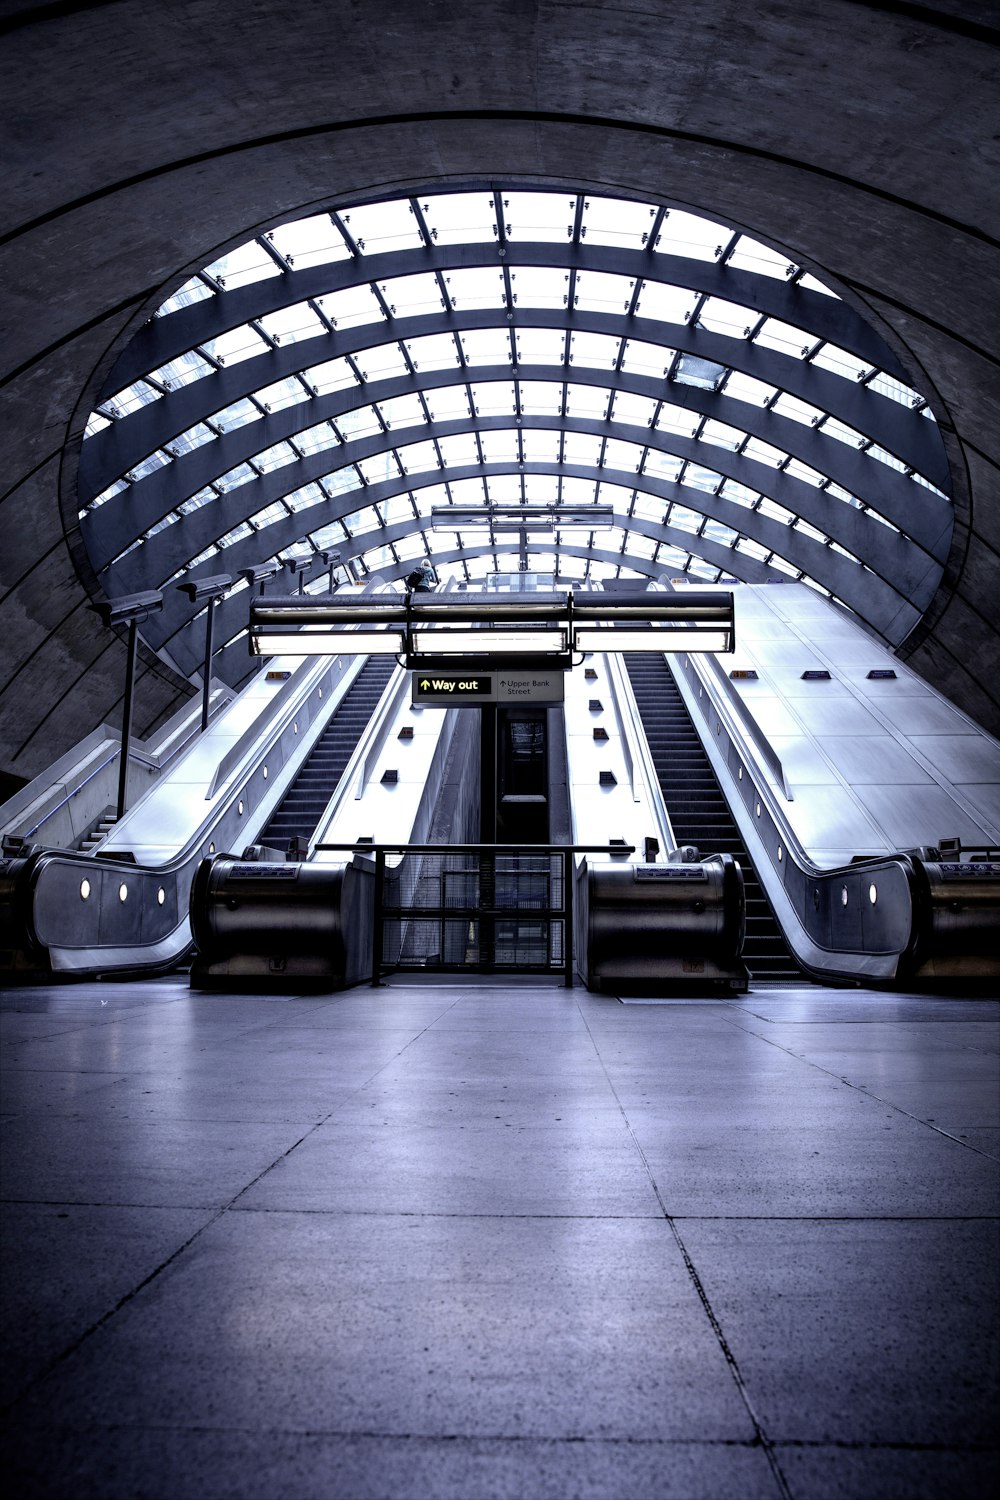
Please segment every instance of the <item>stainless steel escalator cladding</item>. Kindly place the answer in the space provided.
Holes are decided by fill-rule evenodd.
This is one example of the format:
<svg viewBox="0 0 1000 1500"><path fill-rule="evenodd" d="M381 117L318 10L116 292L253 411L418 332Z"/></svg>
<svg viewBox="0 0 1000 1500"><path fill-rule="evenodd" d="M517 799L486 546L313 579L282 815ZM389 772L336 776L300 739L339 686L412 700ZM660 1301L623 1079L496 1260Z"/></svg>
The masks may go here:
<svg viewBox="0 0 1000 1500"><path fill-rule="evenodd" d="M338 990L368 978L371 972L375 878L371 861L361 858L334 864L253 862L220 855L201 863L191 887L190 920L197 951L191 974L192 988L229 987L235 979L252 988L313 987Z"/></svg>

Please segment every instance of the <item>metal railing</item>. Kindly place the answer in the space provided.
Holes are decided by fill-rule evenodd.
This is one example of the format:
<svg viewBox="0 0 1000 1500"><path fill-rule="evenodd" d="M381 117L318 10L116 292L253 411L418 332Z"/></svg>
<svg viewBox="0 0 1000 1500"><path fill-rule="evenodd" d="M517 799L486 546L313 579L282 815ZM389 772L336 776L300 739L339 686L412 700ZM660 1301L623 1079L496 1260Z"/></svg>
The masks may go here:
<svg viewBox="0 0 1000 1500"><path fill-rule="evenodd" d="M635 852L632 845L388 844L320 844L314 852L370 856L375 864L372 986L378 986L384 970L562 973L566 987L573 985L573 856L580 853L625 857ZM398 857L399 863L390 867L386 857Z"/></svg>

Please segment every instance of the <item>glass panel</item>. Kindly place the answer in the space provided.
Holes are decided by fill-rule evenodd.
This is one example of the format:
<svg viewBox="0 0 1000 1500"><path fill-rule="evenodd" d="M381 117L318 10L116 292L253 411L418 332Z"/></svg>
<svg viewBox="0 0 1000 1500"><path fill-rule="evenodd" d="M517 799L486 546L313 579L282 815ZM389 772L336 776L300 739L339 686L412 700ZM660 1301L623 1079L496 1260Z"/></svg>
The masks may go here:
<svg viewBox="0 0 1000 1500"><path fill-rule="evenodd" d="M656 415L657 403L650 398L619 390L615 394L611 414L611 421L641 427L652 427Z"/></svg>
<svg viewBox="0 0 1000 1500"><path fill-rule="evenodd" d="M459 336L465 358L469 365L492 365L509 366L511 362L511 347L509 334L504 329L479 329L459 332Z"/></svg>
<svg viewBox="0 0 1000 1500"><path fill-rule="evenodd" d="M327 331L323 323L307 302L301 302L264 315L259 320L261 328L278 343L290 344L321 335Z"/></svg>
<svg viewBox="0 0 1000 1500"><path fill-rule="evenodd" d="M208 419L220 432L234 431L249 423L260 419L262 415L260 408L250 398L244 398L217 412Z"/></svg>
<svg viewBox="0 0 1000 1500"><path fill-rule="evenodd" d="M851 380L858 380L871 372L873 367L870 363L863 361L849 352L827 342L817 353L811 362L818 367L826 369Z"/></svg>
<svg viewBox="0 0 1000 1500"><path fill-rule="evenodd" d="M632 339L627 339L620 369L627 373L644 375L662 378L669 370L675 351L663 345Z"/></svg>
<svg viewBox="0 0 1000 1500"><path fill-rule="evenodd" d="M746 307L715 297L709 297L703 305L698 315L696 326L706 330L741 339L747 338L757 318L756 314Z"/></svg>
<svg viewBox="0 0 1000 1500"><path fill-rule="evenodd" d="M643 284L637 307L638 316L676 324L683 324L690 319L698 300L697 294L687 289L656 281L648 280Z"/></svg>
<svg viewBox="0 0 1000 1500"><path fill-rule="evenodd" d="M574 417L598 421L605 421L611 396L609 387L570 384L567 393L567 413Z"/></svg>
<svg viewBox="0 0 1000 1500"><path fill-rule="evenodd" d="M535 267L524 267L510 271L513 301L522 307L560 309L566 307L568 299L569 273L559 268Z"/></svg>
<svg viewBox="0 0 1000 1500"><path fill-rule="evenodd" d="M597 466L600 457L601 443L600 438L586 434L570 432L566 434L564 446L564 462L576 466Z"/></svg>
<svg viewBox="0 0 1000 1500"><path fill-rule="evenodd" d="M252 528L245 521L218 539L218 548L223 549L249 537L254 534Z"/></svg>
<svg viewBox="0 0 1000 1500"><path fill-rule="evenodd" d="M553 416L561 415L562 407L562 385L556 381L546 382L522 381L518 388L522 412L527 414Z"/></svg>
<svg viewBox="0 0 1000 1500"><path fill-rule="evenodd" d="M828 286L808 273L799 278L797 285L807 290L815 291L833 298L840 300L837 294Z"/></svg>
<svg viewBox="0 0 1000 1500"><path fill-rule="evenodd" d="M755 437L749 437L743 451L745 456L775 468L779 466L787 456L784 451L762 441Z"/></svg>
<svg viewBox="0 0 1000 1500"><path fill-rule="evenodd" d="M347 328L384 321L384 315L370 284L364 284L321 296L315 299L325 316L335 328Z"/></svg>
<svg viewBox="0 0 1000 1500"><path fill-rule="evenodd" d="M629 307L635 283L624 276L590 271L577 274L574 305L582 310L589 310L601 312L624 312Z"/></svg>
<svg viewBox="0 0 1000 1500"><path fill-rule="evenodd" d="M709 420L704 425L699 435L700 441L732 451L736 450L746 437L746 433L739 429L714 420Z"/></svg>
<svg viewBox="0 0 1000 1500"><path fill-rule="evenodd" d="M604 463L607 467L628 472L638 472L639 466L643 453L643 449L635 444L624 440L613 439L606 442L604 453Z"/></svg>
<svg viewBox="0 0 1000 1500"><path fill-rule="evenodd" d="M563 504L588 504L594 502L596 488L595 481L573 476L566 476L561 479L561 499Z"/></svg>
<svg viewBox="0 0 1000 1500"><path fill-rule="evenodd" d="M580 239L593 243L620 246L637 250L645 247L656 211L651 205L622 200L593 197L585 201Z"/></svg>
<svg viewBox="0 0 1000 1500"><path fill-rule="evenodd" d="M339 216L362 253L368 255L418 247L423 244L416 219L407 200L401 199L355 207Z"/></svg>
<svg viewBox="0 0 1000 1500"><path fill-rule="evenodd" d="M401 476L393 453L389 452L375 455L357 462L356 468L368 484L381 484L396 480ZM437 467L436 459L433 467Z"/></svg>
<svg viewBox="0 0 1000 1500"><path fill-rule="evenodd" d="M721 483L721 477L717 472L689 462L685 467L682 479L683 486L696 488L705 492L715 494Z"/></svg>
<svg viewBox="0 0 1000 1500"><path fill-rule="evenodd" d="M199 277L195 276L178 289L174 294L158 307L154 316L159 317L166 316L183 307L197 303L215 295L212 289Z"/></svg>
<svg viewBox="0 0 1000 1500"><path fill-rule="evenodd" d="M823 483L824 476L799 460L791 458L785 466L784 472L797 479L817 487Z"/></svg>
<svg viewBox="0 0 1000 1500"><path fill-rule="evenodd" d="M787 525L794 519L793 513L765 496L761 500L757 513L771 519L782 522Z"/></svg>
<svg viewBox="0 0 1000 1500"><path fill-rule="evenodd" d="M133 482L137 482L170 463L170 455L157 450L127 472L126 477Z"/></svg>
<svg viewBox="0 0 1000 1500"><path fill-rule="evenodd" d="M346 443L361 437L374 434L382 430L375 408L365 405L343 413L335 419L337 429Z"/></svg>
<svg viewBox="0 0 1000 1500"><path fill-rule="evenodd" d="M273 502L249 517L249 520L256 529L260 530L279 520L287 519L289 510L280 502Z"/></svg>
<svg viewBox="0 0 1000 1500"><path fill-rule="evenodd" d="M167 445L167 451L175 458L194 450L206 443L215 440L216 433L210 428L203 424L199 424L179 435Z"/></svg>
<svg viewBox="0 0 1000 1500"><path fill-rule="evenodd" d="M570 362L576 364L606 369L613 368L617 361L621 343L620 338L601 334L578 332L570 336Z"/></svg>
<svg viewBox="0 0 1000 1500"><path fill-rule="evenodd" d="M325 503L327 498L324 492L318 484L313 483L297 489L284 496L284 502L292 511L297 513L316 504Z"/></svg>
<svg viewBox="0 0 1000 1500"><path fill-rule="evenodd" d="M545 463L555 463L559 462L560 432L554 431L523 430L522 437L525 458L526 462Z"/></svg>
<svg viewBox="0 0 1000 1500"><path fill-rule="evenodd" d="M255 393L255 397L272 412L276 412L309 399L309 394L298 379L291 376L263 388Z"/></svg>
<svg viewBox="0 0 1000 1500"><path fill-rule="evenodd" d="M563 330L534 328L517 328L515 333L518 363L525 365L562 365L564 361L565 347L567 335Z"/></svg>
<svg viewBox="0 0 1000 1500"><path fill-rule="evenodd" d="M340 441L329 423L325 422L316 425L297 434L292 440L297 450L304 456L319 452L329 448L339 446Z"/></svg>
<svg viewBox="0 0 1000 1500"><path fill-rule="evenodd" d="M771 408L778 415L785 416L805 425L814 425L821 420L824 414L821 409L787 393L781 393ZM727 384L727 395L729 389Z"/></svg>
<svg viewBox="0 0 1000 1500"><path fill-rule="evenodd" d="M672 209L668 214L656 242L656 249L664 253L711 261L717 259L730 237L730 231L698 216Z"/></svg>
<svg viewBox="0 0 1000 1500"><path fill-rule="evenodd" d="M321 214L280 226L266 235L283 256L297 269L349 259L352 255L328 214Z"/></svg>
<svg viewBox="0 0 1000 1500"><path fill-rule="evenodd" d="M347 465L323 476L321 482L324 488L330 496L340 495L361 487L358 474L353 465Z"/></svg>
<svg viewBox="0 0 1000 1500"><path fill-rule="evenodd" d="M516 430L499 430L481 433L480 438L486 463L490 464L501 463L518 463L518 447Z"/></svg>
<svg viewBox="0 0 1000 1500"><path fill-rule="evenodd" d="M229 290L281 274L278 266L269 254L255 239L228 252L205 268L206 272L222 286Z"/></svg>
<svg viewBox="0 0 1000 1500"><path fill-rule="evenodd" d="M741 235L735 249L726 261L726 265L748 270L784 281L798 269L787 257L767 247L746 235Z"/></svg>
<svg viewBox="0 0 1000 1500"><path fill-rule="evenodd" d="M442 459L446 466L457 467L465 467L479 463L479 452L475 435L466 433L442 438L438 443Z"/></svg>
<svg viewBox="0 0 1000 1500"><path fill-rule="evenodd" d="M379 283L380 289L393 314L399 316L415 316L437 311L444 306L440 285L436 276L431 273L421 273L387 280Z"/></svg>
<svg viewBox="0 0 1000 1500"><path fill-rule="evenodd" d="M391 398L378 404L378 410L387 427L396 428L407 428L427 423L425 413L419 396L414 394ZM450 395L456 388L446 388L443 392L428 392L428 405ZM464 398L464 388L459 387L462 397L461 410L454 415L467 415L467 403ZM447 420L443 414L438 415L436 407L432 407L433 420Z"/></svg>
<svg viewBox="0 0 1000 1500"><path fill-rule="evenodd" d="M572 234L578 199L567 194L512 191L503 195L505 230L507 237L513 241L567 242Z"/></svg>
<svg viewBox="0 0 1000 1500"><path fill-rule="evenodd" d="M255 455L253 459L254 464L265 474L295 461L298 456L290 443L281 442Z"/></svg>
<svg viewBox="0 0 1000 1500"><path fill-rule="evenodd" d="M701 419L699 414L670 403L664 403L656 423L657 430L664 431L687 437L693 437Z"/></svg>
<svg viewBox="0 0 1000 1500"><path fill-rule="evenodd" d="M434 241L442 245L475 242L494 242L497 238L496 220L492 195L481 191L471 193L441 194L421 200L421 208Z"/></svg>
<svg viewBox="0 0 1000 1500"><path fill-rule="evenodd" d="M495 415L515 415L515 391L513 383L493 382L475 383L471 388L477 413L484 416Z"/></svg>
<svg viewBox="0 0 1000 1500"><path fill-rule="evenodd" d="M382 380L409 375L408 367L398 343L377 344L360 352L355 357L357 366L364 380Z"/></svg>
<svg viewBox="0 0 1000 1500"><path fill-rule="evenodd" d="M182 387L213 373L213 366L194 351L189 351L151 372L151 378L155 379L168 390Z"/></svg>
<svg viewBox="0 0 1000 1500"><path fill-rule="evenodd" d="M488 267L470 267L445 273L444 280L452 307L464 310L502 307L506 305L506 295L503 275L499 269Z"/></svg>
<svg viewBox="0 0 1000 1500"><path fill-rule="evenodd" d="M643 473L654 478L670 482L675 482L679 480L684 464L682 459L673 455L654 449L648 449L643 468Z"/></svg>
<svg viewBox="0 0 1000 1500"><path fill-rule="evenodd" d="M754 343L777 351L796 358L802 358L816 343L816 338L794 325L787 324L775 318L769 318L755 336Z"/></svg>
<svg viewBox="0 0 1000 1500"><path fill-rule="evenodd" d="M200 346L220 363L234 365L256 355L268 352L270 346L246 324L221 335Z"/></svg>
<svg viewBox="0 0 1000 1500"><path fill-rule="evenodd" d="M356 386L359 381L345 358L337 358L311 367L304 372L307 379L318 394L323 395L338 390Z"/></svg>
<svg viewBox="0 0 1000 1500"><path fill-rule="evenodd" d="M729 374L724 387L725 396L760 406L765 405L774 397L777 388L760 381L739 371L733 370Z"/></svg>
<svg viewBox="0 0 1000 1500"><path fill-rule="evenodd" d="M669 525L688 532L696 533L705 520L704 513L676 504L671 506L667 521Z"/></svg>
<svg viewBox="0 0 1000 1500"><path fill-rule="evenodd" d="M433 442L426 441L420 443L410 444L398 450L398 456L406 474L411 474L436 470L440 467L437 451Z"/></svg>

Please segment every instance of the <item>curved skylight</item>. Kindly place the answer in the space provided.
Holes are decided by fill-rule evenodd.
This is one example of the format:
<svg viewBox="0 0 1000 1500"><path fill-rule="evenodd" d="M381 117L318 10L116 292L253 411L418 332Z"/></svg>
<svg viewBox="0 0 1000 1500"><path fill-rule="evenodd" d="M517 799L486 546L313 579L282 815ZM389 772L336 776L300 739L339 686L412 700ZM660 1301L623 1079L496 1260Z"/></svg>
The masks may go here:
<svg viewBox="0 0 1000 1500"><path fill-rule="evenodd" d="M467 582L516 567L584 584L620 577L800 578L845 603L892 644L903 639L928 605L940 579L952 527L946 457L932 413L899 361L862 317L808 271L745 234L691 213L643 202L539 190L499 189L417 195L339 209L275 227L206 266L165 300L121 356L87 424L80 465L80 526L95 572L108 594L167 587L165 610L147 625L148 638L189 672L199 663L192 608L170 583L311 553L307 588L329 588L328 551L340 553L337 575L401 577L423 556ZM234 589L219 610L224 675L237 682L251 667L245 652L246 589Z"/></svg>

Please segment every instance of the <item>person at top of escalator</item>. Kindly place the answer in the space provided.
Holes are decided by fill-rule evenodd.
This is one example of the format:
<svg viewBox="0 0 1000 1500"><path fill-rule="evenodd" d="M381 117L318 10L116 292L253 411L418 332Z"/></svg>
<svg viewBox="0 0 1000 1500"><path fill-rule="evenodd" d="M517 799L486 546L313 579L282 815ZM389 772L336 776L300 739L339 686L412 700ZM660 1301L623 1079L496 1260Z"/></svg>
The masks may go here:
<svg viewBox="0 0 1000 1500"><path fill-rule="evenodd" d="M431 591L436 587L438 580L432 564L429 559L424 558L419 565L405 577L405 585L411 591Z"/></svg>

